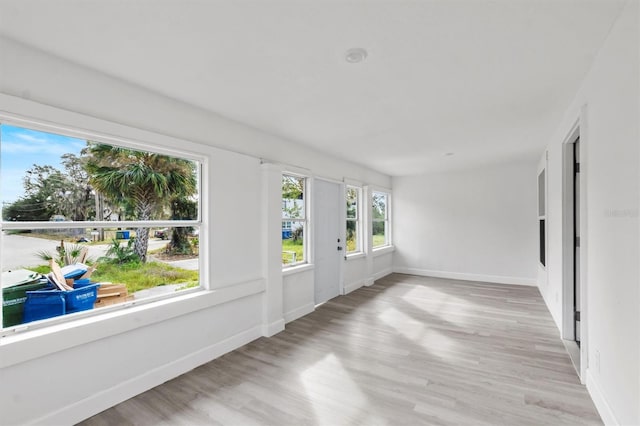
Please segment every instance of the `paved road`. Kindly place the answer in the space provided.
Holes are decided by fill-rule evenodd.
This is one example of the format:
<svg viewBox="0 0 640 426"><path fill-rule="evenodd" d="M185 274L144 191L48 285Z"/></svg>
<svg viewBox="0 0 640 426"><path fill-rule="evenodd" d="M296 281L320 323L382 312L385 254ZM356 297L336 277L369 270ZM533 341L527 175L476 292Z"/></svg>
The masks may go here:
<svg viewBox="0 0 640 426"><path fill-rule="evenodd" d="M165 262L172 266L183 269L190 270L198 270L199 268L198 258L194 258L196 259L191 259Z"/></svg>
<svg viewBox="0 0 640 426"><path fill-rule="evenodd" d="M1 248L2 270L4 271L26 267L41 265L45 262L37 256L37 252L46 251L54 254L59 241L48 240L39 238L35 238L22 235L8 235L3 232ZM108 244L103 245L89 245L89 256L95 260L102 256L104 256L108 248ZM151 238L149 241L149 249L152 250L159 248L167 244L167 241L158 240Z"/></svg>

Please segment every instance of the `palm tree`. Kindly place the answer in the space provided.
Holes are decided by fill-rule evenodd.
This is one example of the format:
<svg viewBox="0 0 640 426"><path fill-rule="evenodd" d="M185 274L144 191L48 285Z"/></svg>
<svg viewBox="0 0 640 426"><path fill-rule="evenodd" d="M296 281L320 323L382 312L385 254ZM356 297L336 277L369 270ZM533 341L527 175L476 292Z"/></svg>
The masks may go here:
<svg viewBox="0 0 640 426"><path fill-rule="evenodd" d="M150 220L155 215L161 215L171 200L180 197L186 198L195 194L197 189L195 164L191 161L158 154L92 142L88 142L89 146L85 152L88 157L86 168L90 175L90 182L94 189L114 203L127 204L132 205L137 220ZM137 228L134 249L142 262L146 262L149 233L149 228Z"/></svg>

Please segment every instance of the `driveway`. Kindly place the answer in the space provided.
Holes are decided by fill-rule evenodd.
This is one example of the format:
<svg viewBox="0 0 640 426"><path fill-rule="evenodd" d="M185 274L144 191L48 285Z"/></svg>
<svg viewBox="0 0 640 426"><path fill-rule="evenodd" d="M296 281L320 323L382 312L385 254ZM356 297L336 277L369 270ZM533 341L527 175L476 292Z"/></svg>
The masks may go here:
<svg viewBox="0 0 640 426"><path fill-rule="evenodd" d="M26 268L44 264L43 260L38 257L37 253L44 251L55 253L55 248L59 245L59 241L50 240L30 237L22 235L8 235L2 232L2 271L22 268ZM95 260L100 257L104 256L109 247L108 243L98 245L86 245L89 249L89 257ZM162 247L167 244L167 241L157 240L150 237L149 244L149 249L152 250Z"/></svg>

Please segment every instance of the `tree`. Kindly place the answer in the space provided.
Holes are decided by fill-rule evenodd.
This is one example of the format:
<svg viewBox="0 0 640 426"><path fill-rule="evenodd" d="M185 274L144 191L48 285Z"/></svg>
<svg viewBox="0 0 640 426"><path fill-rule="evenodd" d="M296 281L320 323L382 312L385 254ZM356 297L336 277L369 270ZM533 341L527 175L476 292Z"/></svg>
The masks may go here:
<svg viewBox="0 0 640 426"><path fill-rule="evenodd" d="M73 154L64 154L61 158L64 167L63 171L49 165L34 165L26 171L23 180L25 195L18 203L16 208L23 209L22 220L48 220L55 215L60 215L70 220L79 221L87 220L94 212L92 189L89 183L88 176L82 165L82 159Z"/></svg>
<svg viewBox="0 0 640 426"><path fill-rule="evenodd" d="M346 215L347 219L346 224L346 230L347 244L355 247L356 239L356 229L357 207L358 191L354 188L348 188L346 192Z"/></svg>
<svg viewBox="0 0 640 426"><path fill-rule="evenodd" d="M197 219L197 202L178 195L171 203L171 218L175 220L182 220ZM194 229L189 227L176 227L171 234L171 241L168 247L170 252L182 254L193 254L193 248L189 240L189 233Z"/></svg>
<svg viewBox="0 0 640 426"><path fill-rule="evenodd" d="M43 166L34 164L31 168L26 171L22 181L26 192L25 197L41 203L42 207L51 213L47 219L55 214L70 218L71 215L72 205L68 198L71 193L69 189L71 185L67 176L61 171L52 166L48 165Z"/></svg>
<svg viewBox="0 0 640 426"><path fill-rule="evenodd" d="M282 180L283 217L294 218L298 218L302 216L303 203L295 201L298 200L302 200L304 192L304 178L301 178L289 175L283 175Z"/></svg>
<svg viewBox="0 0 640 426"><path fill-rule="evenodd" d="M88 142L86 169L89 173L91 185L113 203L127 203L133 206L136 220L151 220L154 215L162 214L163 209L169 201L178 197L188 197L196 193L196 183L195 166L193 162L168 156L97 143ZM148 245L149 229L141 227L136 230L134 249L142 262L146 262Z"/></svg>
<svg viewBox="0 0 640 426"><path fill-rule="evenodd" d="M385 224L384 219L386 219L386 206L387 198L386 194L378 193L374 192L372 196L372 216L374 220L372 225L373 229L373 235L385 235Z"/></svg>
<svg viewBox="0 0 640 426"><path fill-rule="evenodd" d="M2 216L4 221L48 221L55 212L48 208L44 202L35 196L28 196L20 199L13 203L7 204L3 206Z"/></svg>
<svg viewBox="0 0 640 426"><path fill-rule="evenodd" d="M65 154L61 156L65 170L67 179L66 198L71 207L69 214L73 221L84 221L95 215L94 191L89 182L89 176L84 166L85 158L77 156L73 154Z"/></svg>

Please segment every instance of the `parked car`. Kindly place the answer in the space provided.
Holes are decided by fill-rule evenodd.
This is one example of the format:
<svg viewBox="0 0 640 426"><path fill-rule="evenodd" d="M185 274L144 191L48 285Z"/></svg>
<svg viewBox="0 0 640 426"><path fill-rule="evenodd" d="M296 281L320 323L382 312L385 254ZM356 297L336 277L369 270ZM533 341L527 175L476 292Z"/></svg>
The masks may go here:
<svg viewBox="0 0 640 426"><path fill-rule="evenodd" d="M167 228L162 228L164 229L157 230L154 232L154 236L155 238L159 238L163 240L165 240L169 238L169 229Z"/></svg>

